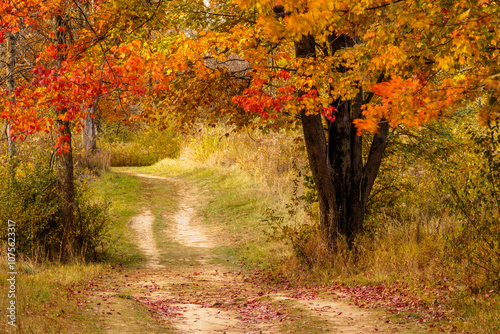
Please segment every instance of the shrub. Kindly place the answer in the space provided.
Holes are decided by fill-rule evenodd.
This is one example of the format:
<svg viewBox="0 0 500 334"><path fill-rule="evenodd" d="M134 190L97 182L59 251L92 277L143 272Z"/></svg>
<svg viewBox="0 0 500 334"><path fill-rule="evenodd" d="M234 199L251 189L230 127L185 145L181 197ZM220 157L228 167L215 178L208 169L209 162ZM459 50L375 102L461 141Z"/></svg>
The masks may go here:
<svg viewBox="0 0 500 334"><path fill-rule="evenodd" d="M466 165L459 168L450 168L442 173L442 182L451 191L453 209L457 212L461 225L456 234L450 237L450 260L459 264L456 269L460 268L468 286L473 289L490 288L500 289L500 132L500 126L496 124L489 124L485 127L477 127L468 126L467 132L473 143L473 149ZM453 183L449 180L457 180Z"/></svg>
<svg viewBox="0 0 500 334"><path fill-rule="evenodd" d="M0 201L1 241L7 241L7 220L16 222L16 251L35 260L59 260L64 257L60 252L63 233L63 226L60 220L61 198L58 191L58 178L50 163L50 158L40 155L32 162L21 161L17 163L6 160L0 167L0 196L4 200ZM105 233L107 217L107 205L92 202L85 190L84 185L78 183L75 207L76 217L75 221L76 227L71 235L75 242L75 255L85 260L97 260L105 238Z"/></svg>
<svg viewBox="0 0 500 334"><path fill-rule="evenodd" d="M435 282L452 281L472 291L481 291L485 289L500 289L500 129L497 123L479 127L469 110L459 110L447 120L438 121L419 129L403 129L398 139L394 138L380 175L375 186L367 226L367 234L363 240L364 247L369 250L363 263L367 268L379 270L384 267L396 272L403 270L413 276Z"/></svg>

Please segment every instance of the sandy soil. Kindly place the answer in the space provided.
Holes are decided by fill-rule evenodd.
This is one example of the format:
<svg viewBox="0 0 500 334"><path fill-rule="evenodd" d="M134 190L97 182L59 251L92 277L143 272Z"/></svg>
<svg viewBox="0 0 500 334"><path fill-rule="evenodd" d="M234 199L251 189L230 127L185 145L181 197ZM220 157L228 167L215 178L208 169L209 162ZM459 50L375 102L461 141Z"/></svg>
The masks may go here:
<svg viewBox="0 0 500 334"><path fill-rule="evenodd" d="M136 236L136 241L139 247L147 257L148 261L146 265L149 269L150 268L164 267L159 264L160 252L158 249L154 238L153 229L154 218L150 210L147 209L137 216L133 218L129 225L135 232Z"/></svg>

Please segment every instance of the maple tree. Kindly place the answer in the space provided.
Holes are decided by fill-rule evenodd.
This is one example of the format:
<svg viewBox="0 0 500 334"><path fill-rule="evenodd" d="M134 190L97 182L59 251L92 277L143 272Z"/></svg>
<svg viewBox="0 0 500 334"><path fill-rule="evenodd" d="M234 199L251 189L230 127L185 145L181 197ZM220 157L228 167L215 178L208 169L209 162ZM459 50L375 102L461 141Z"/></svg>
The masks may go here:
<svg viewBox="0 0 500 334"><path fill-rule="evenodd" d="M497 29L494 23L498 18L498 6L495 1L302 1L241 1L239 5L259 11L259 18L256 26L268 41L294 44L296 60L278 59L290 69L282 69L280 88L266 96L280 107L266 105L267 113L284 109L300 115L311 169L318 193L321 215L321 225L333 248L338 233L350 240L362 231L366 204L381 163L386 145L390 127L418 126L444 115L457 106L479 101L480 119L484 122L496 120L498 114L496 100L498 86L494 76L499 72L496 60ZM248 90L237 101L247 110L251 110L262 83L254 79ZM368 150L364 152L362 136L373 132ZM259 77L269 82L270 75L263 72ZM493 96L488 103L481 102L489 96ZM327 130L322 129L326 122Z"/></svg>
<svg viewBox="0 0 500 334"><path fill-rule="evenodd" d="M161 59L145 60L148 54L142 53L141 44L131 32L123 39L120 34L129 32L125 28L116 30L123 17L117 14L121 8L116 1L69 1L61 0L48 2L42 1L30 1L17 4L10 1L1 1L0 42L8 41L9 50L17 44L18 52L10 52L7 87L1 96L0 101L3 108L1 116L6 120L8 127L6 133L9 140L23 140L27 135L44 132L57 134L56 149L59 156L59 177L61 204L61 219L65 232L61 246L61 254L71 257L73 250L72 237L75 227L75 196L72 137L74 132L81 132L85 123L90 126L101 101L111 100L121 107L121 116L116 113L112 116L119 120L130 117L130 106L139 99L147 87L154 89L150 83L151 77L160 74L154 70L154 63L160 63ZM134 20L127 21L127 27L139 34L145 32L140 29L148 19L137 15ZM27 41L33 41L29 48L22 44ZM137 12L141 9L136 2L134 8ZM22 64L15 64L16 59L22 60ZM15 78L21 78L14 87ZM133 15L127 12L127 20Z"/></svg>

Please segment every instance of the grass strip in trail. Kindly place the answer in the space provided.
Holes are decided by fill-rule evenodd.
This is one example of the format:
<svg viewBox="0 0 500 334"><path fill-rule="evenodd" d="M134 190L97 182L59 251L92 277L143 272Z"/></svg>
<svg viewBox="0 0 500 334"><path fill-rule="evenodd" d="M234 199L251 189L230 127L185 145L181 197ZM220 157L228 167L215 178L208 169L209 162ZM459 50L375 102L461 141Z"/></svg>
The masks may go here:
<svg viewBox="0 0 500 334"><path fill-rule="evenodd" d="M263 185L255 181L251 176L236 169L229 169L221 167L206 167L192 166L177 160L166 159L150 167L128 168L119 169L123 172L133 172L151 174L183 180L197 189L197 196L203 204L198 207L198 212L202 217L209 230L217 231L217 244L214 250L215 259L223 263L242 263L253 268L266 269L276 265L289 250L280 243L269 243L263 231L268 228L264 212L275 204L267 189L262 189Z"/></svg>
<svg viewBox="0 0 500 334"><path fill-rule="evenodd" d="M146 261L144 257L139 250L133 238L132 232L128 227L131 217L138 215L141 211L141 206L143 199L141 193L142 185L139 179L128 175L115 173L105 173L92 184L94 193L96 198L109 202L111 215L110 226L108 233L110 239L105 247L106 257L107 262L128 266Z"/></svg>

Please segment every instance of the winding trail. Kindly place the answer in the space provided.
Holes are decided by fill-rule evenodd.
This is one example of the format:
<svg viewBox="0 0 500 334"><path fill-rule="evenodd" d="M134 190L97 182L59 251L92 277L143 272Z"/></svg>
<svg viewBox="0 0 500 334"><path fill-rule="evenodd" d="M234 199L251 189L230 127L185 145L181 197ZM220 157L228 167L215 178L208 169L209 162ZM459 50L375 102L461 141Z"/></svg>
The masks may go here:
<svg viewBox="0 0 500 334"><path fill-rule="evenodd" d="M273 326L262 324L255 324L242 322L240 313L223 306L227 302L222 300L227 293L236 290L244 291L251 287L245 283L240 275L234 275L224 266L211 263L206 265L213 257L211 250L216 247L214 236L209 233L204 225L195 208L200 205L199 198L195 195L199 191L191 185L179 180L144 174L135 174L137 177L160 180L174 184L182 190L178 198L178 210L174 213L163 212L162 216L173 224L165 227L165 235L185 248L193 248L203 251L203 256L195 260L200 264L194 272L192 267L167 267L158 263L161 255L156 243L153 231L154 218L149 208L131 220L130 226L136 233L136 238L138 246L147 257L146 270L137 275L142 279L136 282L137 289L140 293L134 296L146 303L160 306L156 309L169 319L179 333L279 333L278 328L266 329ZM190 298L179 295L179 287L189 291ZM203 299L191 300L192 295L203 297ZM184 290L181 295L186 295Z"/></svg>
<svg viewBox="0 0 500 334"><path fill-rule="evenodd" d="M241 272L237 269L224 265L215 253L223 231L218 226L207 226L197 211L204 206L204 200L196 187L182 180L143 174L129 174L146 182L165 182L177 187L177 211L170 212L146 203L142 213L131 219L129 226L135 232L137 245L148 259L145 267L126 273L119 292L128 294L148 308L152 314L172 329L172 333L274 333L403 333L408 332L404 326L387 321L381 313L364 309L348 304L333 293L328 297L319 297L317 291L305 299L278 285L274 287L264 283L261 276ZM154 212L162 212L155 217L161 219L160 232L154 228L155 218Z"/></svg>

